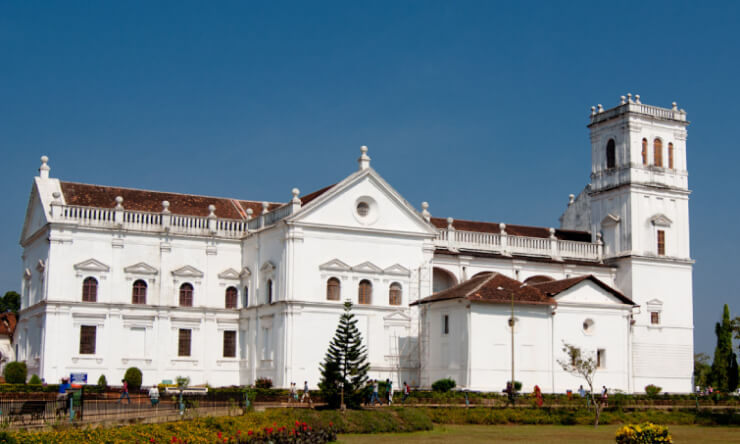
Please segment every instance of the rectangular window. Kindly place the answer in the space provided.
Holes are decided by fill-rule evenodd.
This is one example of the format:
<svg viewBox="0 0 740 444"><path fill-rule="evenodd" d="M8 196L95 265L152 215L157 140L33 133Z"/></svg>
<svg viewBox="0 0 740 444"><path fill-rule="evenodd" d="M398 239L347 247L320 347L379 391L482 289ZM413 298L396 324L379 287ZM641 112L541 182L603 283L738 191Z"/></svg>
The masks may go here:
<svg viewBox="0 0 740 444"><path fill-rule="evenodd" d="M224 331L223 338L223 357L232 358L236 357L236 331Z"/></svg>
<svg viewBox="0 0 740 444"><path fill-rule="evenodd" d="M657 230L657 254L662 256L665 255L665 231L663 230Z"/></svg>
<svg viewBox="0 0 740 444"><path fill-rule="evenodd" d="M443 334L445 335L449 334L449 315L445 315L447 314L443 315Z"/></svg>
<svg viewBox="0 0 740 444"><path fill-rule="evenodd" d="M82 325L80 331L80 339L79 354L95 354L96 348L96 326L86 326Z"/></svg>
<svg viewBox="0 0 740 444"><path fill-rule="evenodd" d="M606 368L606 353L605 349L598 349L597 352L597 368L601 369Z"/></svg>
<svg viewBox="0 0 740 444"><path fill-rule="evenodd" d="M191 329L179 329L178 342L178 356L185 357L191 356Z"/></svg>
<svg viewBox="0 0 740 444"><path fill-rule="evenodd" d="M656 325L660 324L660 313L656 311L652 311L651 313L650 311L650 321L652 325Z"/></svg>

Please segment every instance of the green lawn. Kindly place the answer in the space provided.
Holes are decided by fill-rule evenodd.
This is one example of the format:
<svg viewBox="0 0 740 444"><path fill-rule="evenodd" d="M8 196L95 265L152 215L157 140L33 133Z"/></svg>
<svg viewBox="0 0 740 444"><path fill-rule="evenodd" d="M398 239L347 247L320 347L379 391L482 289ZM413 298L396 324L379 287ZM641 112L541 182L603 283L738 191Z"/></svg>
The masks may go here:
<svg viewBox="0 0 740 444"><path fill-rule="evenodd" d="M475 425L437 425L433 431L408 433L356 435L340 435L338 442L342 444L414 443L423 442L427 444L460 442L469 443L513 442L524 443L572 443L577 442L600 443L614 443L616 430L621 426L615 425L607 425L596 428L588 426L522 425L499 425L495 426ZM740 443L740 427L668 426L675 443Z"/></svg>

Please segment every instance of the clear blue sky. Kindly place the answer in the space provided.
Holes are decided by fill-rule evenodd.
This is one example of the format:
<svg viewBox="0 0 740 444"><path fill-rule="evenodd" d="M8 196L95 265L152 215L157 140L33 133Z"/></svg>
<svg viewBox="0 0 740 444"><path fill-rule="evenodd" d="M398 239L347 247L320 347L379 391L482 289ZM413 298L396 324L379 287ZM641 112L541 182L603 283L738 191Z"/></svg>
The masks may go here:
<svg viewBox="0 0 740 444"><path fill-rule="evenodd" d="M307 192L337 181L355 170L360 145L369 145L373 166L415 206L427 199L433 215L555 227L570 193L577 194L589 180L590 148L586 125L590 106L600 103L612 108L625 93L642 94L642 102L667 107L675 99L689 116L688 162L690 175L692 255L696 260L694 279L696 352L713 352L713 326L726 302L740 314L739 237L737 116L740 58L739 3L659 2L431 2L126 2L3 2L0 6L0 129L2 208L0 223L0 290L19 290L21 275L19 237L32 179L42 154L49 154L52 176L74 181L261 200L287 201L293 186Z"/></svg>

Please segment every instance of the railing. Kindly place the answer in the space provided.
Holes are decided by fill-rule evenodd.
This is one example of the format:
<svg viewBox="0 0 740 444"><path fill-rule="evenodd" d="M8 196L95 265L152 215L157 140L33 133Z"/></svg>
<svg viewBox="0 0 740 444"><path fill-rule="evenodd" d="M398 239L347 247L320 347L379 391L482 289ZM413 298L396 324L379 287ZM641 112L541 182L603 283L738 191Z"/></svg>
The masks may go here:
<svg viewBox="0 0 740 444"><path fill-rule="evenodd" d="M632 112L646 115L662 119L682 121L686 121L686 113L680 110L663 108L639 103L630 102L622 104L611 109L600 112L596 112L591 115L591 123L595 123L610 119L617 116L628 112Z"/></svg>
<svg viewBox="0 0 740 444"><path fill-rule="evenodd" d="M435 246L455 250L465 249L464 250L499 253L506 255L514 254L527 256L548 257L557 260L570 259L600 262L603 256L603 245L599 242L582 242L558 239L554 237L543 238L509 235L505 233L478 232L458 230L439 229L435 241Z"/></svg>

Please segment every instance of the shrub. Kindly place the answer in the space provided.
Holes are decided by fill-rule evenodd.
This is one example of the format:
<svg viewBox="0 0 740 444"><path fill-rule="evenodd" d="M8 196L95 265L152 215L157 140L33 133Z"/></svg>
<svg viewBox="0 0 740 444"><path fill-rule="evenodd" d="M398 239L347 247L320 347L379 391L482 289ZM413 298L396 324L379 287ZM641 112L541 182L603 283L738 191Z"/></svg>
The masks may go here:
<svg viewBox="0 0 740 444"><path fill-rule="evenodd" d="M179 388L185 388L189 386L190 384L190 378L188 377L178 376L175 378L176 386Z"/></svg>
<svg viewBox="0 0 740 444"><path fill-rule="evenodd" d="M656 398L660 392L661 392L662 388L652 384L645 386L645 391L648 397L652 399Z"/></svg>
<svg viewBox="0 0 740 444"><path fill-rule="evenodd" d="M106 390L108 386L108 384L106 378L104 374L103 375L102 373L97 382L97 387L101 390Z"/></svg>
<svg viewBox="0 0 740 444"><path fill-rule="evenodd" d="M447 392L456 387L456 383L453 379L449 378L443 378L445 379L440 379L436 381L432 384L432 389L437 392Z"/></svg>
<svg viewBox="0 0 740 444"><path fill-rule="evenodd" d="M263 377L261 377L256 379L255 383L255 387L261 389L268 389L272 388L273 384L272 380L269 378Z"/></svg>
<svg viewBox="0 0 740 444"><path fill-rule="evenodd" d="M643 424L637 425L631 424L621 427L616 434L616 441L618 444L667 443L672 443L672 437L669 435L667 427L648 422Z"/></svg>
<svg viewBox="0 0 740 444"><path fill-rule="evenodd" d="M17 442L16 438L12 435L7 432L3 431L0 431L0 443L5 444L16 444Z"/></svg>
<svg viewBox="0 0 740 444"><path fill-rule="evenodd" d="M142 380L142 374L141 370L135 367L131 367L126 370L123 378L128 384L129 390L137 391L141 388Z"/></svg>
<svg viewBox="0 0 740 444"><path fill-rule="evenodd" d="M6 365L4 370L3 375L7 383L14 384L25 384L27 376L27 367L25 362L11 362Z"/></svg>
<svg viewBox="0 0 740 444"><path fill-rule="evenodd" d="M42 383L41 379L38 375L34 374L33 374L30 379L29 378L28 384L33 385L41 385Z"/></svg>

